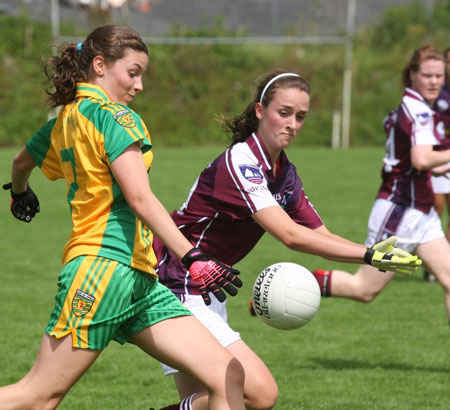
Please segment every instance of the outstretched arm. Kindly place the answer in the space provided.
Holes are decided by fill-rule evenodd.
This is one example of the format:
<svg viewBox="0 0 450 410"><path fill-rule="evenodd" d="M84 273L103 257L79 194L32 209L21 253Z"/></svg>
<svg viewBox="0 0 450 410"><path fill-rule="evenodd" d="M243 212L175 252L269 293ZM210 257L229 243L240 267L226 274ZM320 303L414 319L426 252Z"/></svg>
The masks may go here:
<svg viewBox="0 0 450 410"><path fill-rule="evenodd" d="M366 263L384 271L388 270L405 274L409 273L421 265L421 261L407 252L393 246L396 238L392 237L369 248L355 243L331 233L324 227L313 230L295 223L281 207L271 206L257 212L252 216L260 226L289 248L294 250L319 256L340 262L357 263Z"/></svg>
<svg viewBox="0 0 450 410"><path fill-rule="evenodd" d="M282 208L277 206L271 206L256 212L253 216L254 220L265 230L290 249L310 254L321 256L327 259L350 263L364 263L364 257L366 250L365 246L347 240L343 238L338 239L325 228L323 229L312 230L294 222Z"/></svg>

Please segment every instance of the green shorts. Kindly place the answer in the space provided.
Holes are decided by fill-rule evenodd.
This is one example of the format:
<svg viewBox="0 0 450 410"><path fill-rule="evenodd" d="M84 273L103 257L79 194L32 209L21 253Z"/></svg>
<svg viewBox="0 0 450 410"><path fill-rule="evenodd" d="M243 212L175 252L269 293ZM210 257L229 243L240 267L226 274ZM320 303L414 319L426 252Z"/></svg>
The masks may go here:
<svg viewBox="0 0 450 410"><path fill-rule="evenodd" d="M100 257L87 255L75 258L64 266L58 278L58 291L55 304L46 331L49 335L59 338L72 334L73 347L100 350L105 348L111 340L124 344L136 333L160 321L170 318L191 314L181 303L175 295L157 279L144 272L135 269L116 261Z"/></svg>

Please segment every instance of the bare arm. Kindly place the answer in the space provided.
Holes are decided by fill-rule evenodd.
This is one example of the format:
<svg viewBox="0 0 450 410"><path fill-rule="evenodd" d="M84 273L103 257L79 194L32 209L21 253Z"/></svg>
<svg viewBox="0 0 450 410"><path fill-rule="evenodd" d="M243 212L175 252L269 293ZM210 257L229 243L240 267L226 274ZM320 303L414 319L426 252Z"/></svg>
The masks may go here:
<svg viewBox="0 0 450 410"><path fill-rule="evenodd" d="M26 191L29 178L33 170L37 164L28 152L24 146L13 160L11 175L12 186L12 190L15 194L19 194Z"/></svg>
<svg viewBox="0 0 450 410"><path fill-rule="evenodd" d="M327 259L350 263L364 263L364 257L366 250L365 246L347 240L331 233L324 227L312 230L294 222L289 216L281 207L273 206L262 209L253 215L254 220L265 230L290 249L323 257Z"/></svg>
<svg viewBox="0 0 450 410"><path fill-rule="evenodd" d="M337 241L341 241L341 242L354 245L355 243L347 239L333 233L328 230L325 225L322 225L322 226L316 229L315 228L315 232L318 232L331 238Z"/></svg>
<svg viewBox="0 0 450 410"><path fill-rule="evenodd" d="M136 143L128 147L111 165L111 169L123 192L128 203L138 218L156 234L166 246L171 249L180 259L193 247L178 229L167 211L151 190L143 158L140 149Z"/></svg>
<svg viewBox="0 0 450 410"><path fill-rule="evenodd" d="M436 176L441 176L445 175L450 172L450 165L445 164L431 169L433 175Z"/></svg>
<svg viewBox="0 0 450 410"><path fill-rule="evenodd" d="M450 161L450 150L438 151L433 150L433 145L418 145L411 148L411 160L412 164L417 170L421 171L430 169L445 164Z"/></svg>

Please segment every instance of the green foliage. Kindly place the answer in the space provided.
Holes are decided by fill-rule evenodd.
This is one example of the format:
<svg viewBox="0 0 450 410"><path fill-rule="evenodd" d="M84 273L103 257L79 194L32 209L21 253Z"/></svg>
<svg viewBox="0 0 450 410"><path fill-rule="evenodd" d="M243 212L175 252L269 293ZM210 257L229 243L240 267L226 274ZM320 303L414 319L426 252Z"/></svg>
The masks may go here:
<svg viewBox="0 0 450 410"><path fill-rule="evenodd" d="M296 145L330 146L333 112L341 109L344 60L344 47L339 45L151 45L150 50L150 63L144 81L144 91L131 105L146 121L155 144L172 145L226 144L226 139L216 118L221 116L232 117L242 112L252 97L258 80L270 70L281 68L301 73L310 82L312 91L310 113ZM432 15L420 2L415 1L408 5L387 8L377 23L360 28L354 38L352 92L351 145L383 145L385 138L382 121L386 113L398 105L402 92L400 76L404 63L413 50L426 42L432 42L443 50L449 45L450 0L435 1ZM53 52L51 32L49 25L30 20L24 13L21 17L0 16L0 38L9 39L0 43L0 145L22 144L47 120L45 85L46 79L41 69L41 58ZM247 35L244 26L231 33L224 28L220 18L195 30L179 25L172 27L172 36L222 37ZM86 36L72 22L61 25L62 36Z"/></svg>
<svg viewBox="0 0 450 410"><path fill-rule="evenodd" d="M374 35L372 39L373 48L381 48L389 50L395 42L400 39L409 41L413 44L421 41L426 32L427 17L423 5L416 1L409 5L389 8L385 11L379 24L374 31Z"/></svg>
<svg viewBox="0 0 450 410"><path fill-rule="evenodd" d="M450 29L448 25L450 18L450 0L435 2L434 11L431 15L421 3L414 1L410 5L388 8L383 14L380 22L376 25L361 29L355 38L354 46L353 73L352 114L351 129L353 145L380 145L384 143L385 136L381 123L387 113L399 105L403 89L401 74L404 66L415 49L427 43L431 43L442 50L449 47Z"/></svg>
<svg viewBox="0 0 450 410"><path fill-rule="evenodd" d="M43 78L40 72L40 63L42 54L48 49L52 41L48 25L30 21L27 17L14 18L0 15L0 37L8 40L0 42L0 144L21 143L31 136L46 119L46 113L42 108L45 97L42 84Z"/></svg>
<svg viewBox="0 0 450 410"><path fill-rule="evenodd" d="M337 298L323 298L317 315L312 322L303 328L292 331L278 331L265 325L247 312L253 280L263 268L278 261L289 261L301 264L311 269L322 268L342 269L354 272L358 266L323 260L319 257L291 251L266 234L250 254L238 264L244 284L237 296L228 300L230 326L241 333L242 338L265 362L278 384L280 395L275 410L377 410L446 409L443 401L448 395L448 352L450 348L449 328L443 302L441 285L424 282L419 271L408 278L397 276L372 304L364 304ZM29 224L19 222L9 213L9 194L3 190L0 216L2 257L0 296L0 373L0 386L18 381L29 370L35 359L40 341L54 303L63 245L70 235L70 224L64 182L50 182L36 169L29 182L41 201L41 213ZM299 171L307 194L331 231L359 243L365 240L367 220L380 179L378 175L382 163L383 151L381 147L357 148L341 151L320 147L293 147L288 149L288 155ZM120 346L113 341L68 394L58 409L65 410L140 410L152 407L159 408L177 402L177 394L171 377L164 377L158 363L131 345ZM169 210L177 208L182 204L201 169L223 150L219 147L157 147L150 177L153 190ZM17 149L0 149L0 174L6 183L9 177L11 161Z"/></svg>

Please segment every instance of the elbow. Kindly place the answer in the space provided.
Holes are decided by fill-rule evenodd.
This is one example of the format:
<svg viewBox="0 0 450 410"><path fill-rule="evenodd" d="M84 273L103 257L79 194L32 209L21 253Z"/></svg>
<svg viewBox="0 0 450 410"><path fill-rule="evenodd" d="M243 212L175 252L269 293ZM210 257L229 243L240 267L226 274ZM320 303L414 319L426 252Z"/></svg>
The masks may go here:
<svg viewBox="0 0 450 410"><path fill-rule="evenodd" d="M415 169L419 171L425 171L429 169L430 169L430 164L429 164L425 161L421 160L417 160L412 163L412 164Z"/></svg>
<svg viewBox="0 0 450 410"><path fill-rule="evenodd" d="M143 200L141 198L137 197L127 197L126 200L131 209L134 213L136 216L140 217L144 214L145 210L145 204Z"/></svg>
<svg viewBox="0 0 450 410"><path fill-rule="evenodd" d="M295 236L289 232L285 232L282 236L279 237L279 240L288 248L294 250L299 246L298 241Z"/></svg>
<svg viewBox="0 0 450 410"><path fill-rule="evenodd" d="M23 150L14 156L13 161L13 168L17 171L23 173L28 172L34 168L37 165L33 159L27 151Z"/></svg>
<svg viewBox="0 0 450 410"><path fill-rule="evenodd" d="M154 210L150 203L149 199L144 196L136 195L126 197L126 200L130 208L137 218L139 219L153 231L150 221L152 220L154 214Z"/></svg>
<svg viewBox="0 0 450 410"><path fill-rule="evenodd" d="M412 151L411 154L411 163L414 168L419 171L425 171L433 167L433 157L427 153Z"/></svg>

